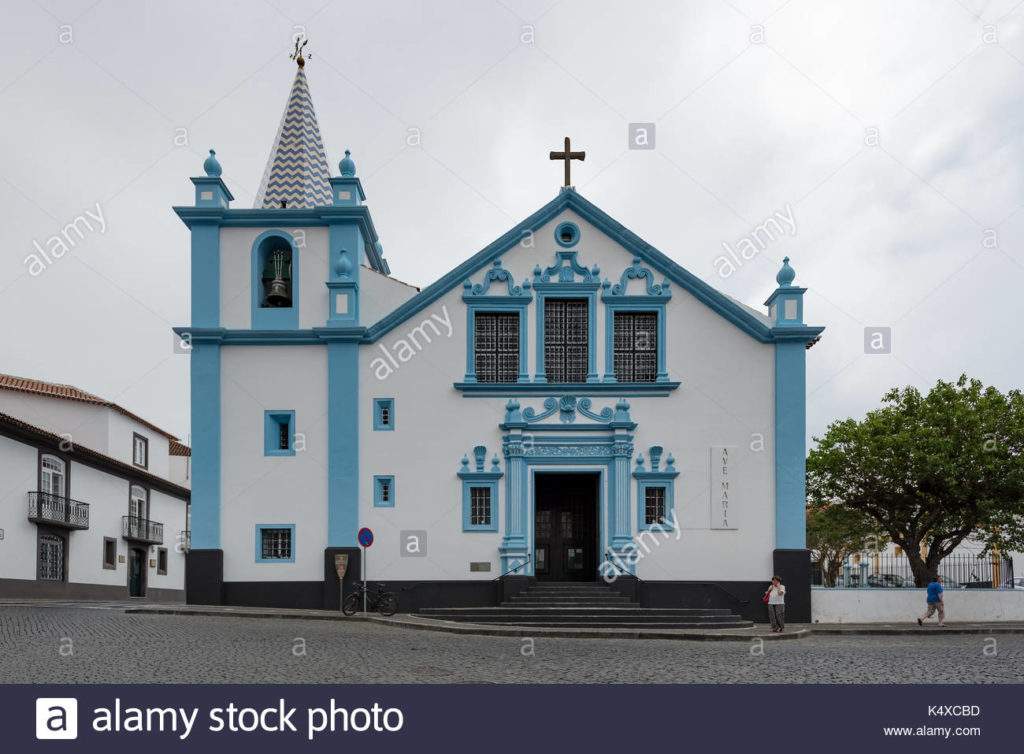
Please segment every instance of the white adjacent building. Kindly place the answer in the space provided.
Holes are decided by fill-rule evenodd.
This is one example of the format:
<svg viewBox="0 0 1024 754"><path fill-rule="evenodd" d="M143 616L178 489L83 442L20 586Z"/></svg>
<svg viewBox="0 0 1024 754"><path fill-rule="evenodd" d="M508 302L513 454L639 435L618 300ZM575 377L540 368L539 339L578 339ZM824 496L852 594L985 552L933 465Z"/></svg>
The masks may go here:
<svg viewBox="0 0 1024 754"><path fill-rule="evenodd" d="M188 448L168 433L118 405L72 386L0 374L0 598L53 598L116 599L135 597L164 601L183 601L188 522L190 460Z"/></svg>
<svg viewBox="0 0 1024 754"><path fill-rule="evenodd" d="M786 259L764 309L752 309L715 290L566 185L527 218L421 291L393 278L349 151L330 175L301 59L254 209L236 209L213 150L195 184L195 204L174 209L191 232L192 324L175 329L191 347L192 547L188 559L189 602L332 608L339 602L334 555L352 555L347 580L359 576L357 531L368 526L377 538L368 552L366 576L401 590L400 607L497 604L505 590L524 580L613 581L645 606L703 604L724 593L753 606L774 572L786 578L792 620L810 620L810 563L804 535L805 353L824 329L804 324L803 294ZM668 196L663 211L679 211Z"/></svg>

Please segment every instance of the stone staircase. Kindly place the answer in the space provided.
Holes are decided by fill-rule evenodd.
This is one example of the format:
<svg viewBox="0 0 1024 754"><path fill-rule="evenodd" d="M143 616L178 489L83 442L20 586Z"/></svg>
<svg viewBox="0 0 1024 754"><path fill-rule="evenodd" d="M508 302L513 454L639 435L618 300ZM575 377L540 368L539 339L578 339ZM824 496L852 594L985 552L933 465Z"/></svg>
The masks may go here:
<svg viewBox="0 0 1024 754"><path fill-rule="evenodd" d="M687 629L746 628L754 625L727 609L667 608L645 608L601 582L537 582L496 607L422 608L416 614L425 618L481 624L559 628L616 628Z"/></svg>

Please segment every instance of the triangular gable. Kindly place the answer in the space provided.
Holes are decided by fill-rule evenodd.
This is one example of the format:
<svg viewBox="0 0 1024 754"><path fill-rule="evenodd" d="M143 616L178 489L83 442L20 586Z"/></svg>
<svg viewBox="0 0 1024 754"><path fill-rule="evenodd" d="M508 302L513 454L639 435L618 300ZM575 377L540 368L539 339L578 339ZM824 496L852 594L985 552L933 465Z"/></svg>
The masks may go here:
<svg viewBox="0 0 1024 754"><path fill-rule="evenodd" d="M490 264L518 243L526 233L535 231L566 209L571 209L635 256L752 337L762 342L774 341L772 329L762 318L742 304L717 290L685 269L584 198L572 188L562 189L558 196L493 242L439 279L369 328L366 334L368 340L375 341Z"/></svg>

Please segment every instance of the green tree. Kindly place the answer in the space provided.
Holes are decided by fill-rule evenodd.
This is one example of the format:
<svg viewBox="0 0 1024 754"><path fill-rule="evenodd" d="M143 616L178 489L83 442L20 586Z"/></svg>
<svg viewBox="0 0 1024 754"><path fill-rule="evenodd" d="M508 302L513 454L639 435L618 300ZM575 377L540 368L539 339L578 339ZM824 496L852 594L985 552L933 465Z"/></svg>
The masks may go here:
<svg viewBox="0 0 1024 754"><path fill-rule="evenodd" d="M839 504L812 504L807 506L807 545L821 569L824 586L834 587L844 562L850 555L866 551L878 552L888 544L888 536L875 520L861 511Z"/></svg>
<svg viewBox="0 0 1024 754"><path fill-rule="evenodd" d="M1005 551L1024 548L1024 396L1015 389L1004 394L962 374L956 383L940 381L924 396L915 388L893 389L884 396L882 408L869 412L863 420L846 419L832 423L807 458L808 495L813 506L838 504L871 517L905 552L918 586L923 586L937 574L940 561L967 537L975 534L990 550L994 545Z"/></svg>

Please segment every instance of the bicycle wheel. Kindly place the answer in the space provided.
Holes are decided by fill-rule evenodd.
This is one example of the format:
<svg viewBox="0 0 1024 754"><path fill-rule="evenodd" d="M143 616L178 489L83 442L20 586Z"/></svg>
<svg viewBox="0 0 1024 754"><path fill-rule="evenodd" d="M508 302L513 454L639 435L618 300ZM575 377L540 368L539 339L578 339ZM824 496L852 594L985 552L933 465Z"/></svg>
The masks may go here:
<svg viewBox="0 0 1024 754"><path fill-rule="evenodd" d="M343 613L347 616L351 616L360 611L362 604L362 595L359 593L351 593L345 599L343 605Z"/></svg>
<svg viewBox="0 0 1024 754"><path fill-rule="evenodd" d="M386 617L394 615L397 611L398 605L398 601L394 593L390 592L383 592L378 599L377 608L380 614Z"/></svg>

